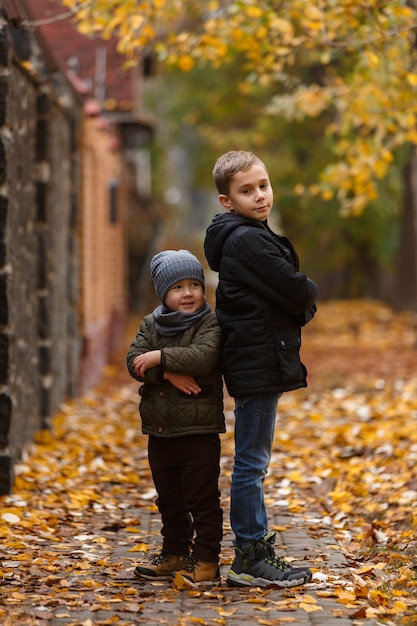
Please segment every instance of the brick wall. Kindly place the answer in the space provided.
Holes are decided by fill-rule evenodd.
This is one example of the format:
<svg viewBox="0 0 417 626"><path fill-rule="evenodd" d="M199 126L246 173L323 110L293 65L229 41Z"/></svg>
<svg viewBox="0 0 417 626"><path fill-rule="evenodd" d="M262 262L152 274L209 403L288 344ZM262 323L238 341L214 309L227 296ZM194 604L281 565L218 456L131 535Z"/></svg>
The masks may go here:
<svg viewBox="0 0 417 626"><path fill-rule="evenodd" d="M83 348L79 379L79 391L83 392L96 383L102 371L118 341L127 312L127 262L128 252L126 244L127 188L123 164L118 146L117 131L99 116L91 115L84 118L82 129L82 209L80 223L80 232L82 267L82 276L80 306L81 331L83 338Z"/></svg>

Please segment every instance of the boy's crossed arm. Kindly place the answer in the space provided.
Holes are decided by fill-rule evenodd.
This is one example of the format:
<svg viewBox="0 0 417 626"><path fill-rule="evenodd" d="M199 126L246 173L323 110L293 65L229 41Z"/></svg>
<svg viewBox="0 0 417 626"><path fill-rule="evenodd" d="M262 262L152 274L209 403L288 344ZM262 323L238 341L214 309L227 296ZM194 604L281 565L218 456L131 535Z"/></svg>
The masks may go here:
<svg viewBox="0 0 417 626"><path fill-rule="evenodd" d="M172 385L181 391L190 395L199 393L201 389L192 376L168 371L165 371L163 375L164 379L168 380ZM153 350L137 356L133 361L133 365L135 373L143 378L147 369L161 365L161 350Z"/></svg>

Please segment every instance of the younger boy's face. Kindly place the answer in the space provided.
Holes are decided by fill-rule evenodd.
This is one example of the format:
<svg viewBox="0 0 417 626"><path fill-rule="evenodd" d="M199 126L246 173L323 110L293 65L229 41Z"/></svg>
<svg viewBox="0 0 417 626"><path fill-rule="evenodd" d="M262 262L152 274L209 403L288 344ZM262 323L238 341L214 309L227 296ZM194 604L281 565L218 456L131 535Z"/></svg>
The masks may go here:
<svg viewBox="0 0 417 626"><path fill-rule="evenodd" d="M229 187L229 191L227 195L221 194L219 200L223 206L233 213L258 221L266 219L271 212L273 204L273 191L270 183L268 174L261 165L255 164L249 170L237 172L231 180Z"/></svg>
<svg viewBox="0 0 417 626"><path fill-rule="evenodd" d="M202 307L204 302L204 293L202 284L198 281L193 279L186 279L174 284L168 291L165 297L165 303L167 307L173 311L180 311L188 313L194 313Z"/></svg>

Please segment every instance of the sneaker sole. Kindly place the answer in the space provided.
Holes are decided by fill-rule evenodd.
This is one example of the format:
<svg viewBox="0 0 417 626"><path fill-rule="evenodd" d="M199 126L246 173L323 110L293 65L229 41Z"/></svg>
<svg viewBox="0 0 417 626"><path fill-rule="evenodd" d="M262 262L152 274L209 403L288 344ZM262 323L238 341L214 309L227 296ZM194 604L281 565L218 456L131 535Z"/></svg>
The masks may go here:
<svg viewBox="0 0 417 626"><path fill-rule="evenodd" d="M297 579L285 580L270 580L259 577L255 577L248 574L237 574L231 570L229 570L227 578L227 584L230 586L236 586L243 587L247 586L256 587L271 587L288 588L302 585L308 583L308 578L301 576Z"/></svg>

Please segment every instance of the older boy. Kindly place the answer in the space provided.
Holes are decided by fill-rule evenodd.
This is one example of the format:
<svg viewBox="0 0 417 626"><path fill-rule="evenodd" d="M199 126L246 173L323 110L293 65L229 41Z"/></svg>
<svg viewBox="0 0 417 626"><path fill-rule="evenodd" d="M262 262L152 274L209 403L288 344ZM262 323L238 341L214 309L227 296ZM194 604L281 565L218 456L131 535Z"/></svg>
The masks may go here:
<svg viewBox="0 0 417 626"><path fill-rule="evenodd" d="M229 212L216 216L207 230L204 246L210 269L219 272L219 282L216 293L216 311L224 335L223 372L228 392L235 400L235 454L231 490L231 519L236 555L227 578L228 584L240 586L270 586L290 587L311 581L311 571L307 568L295 568L274 554L275 533L269 532L264 496L263 482L270 463L278 401L283 392L306 386L306 369L300 360L301 326L307 323L315 314L316 284L299 271L299 260L289 239L273 232L266 221L273 207L273 194L267 169L262 161L251 152L231 151L220 157L215 164L213 175L219 194L219 201Z"/></svg>

